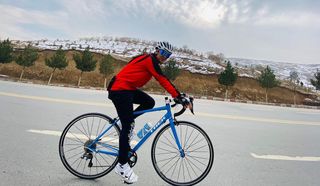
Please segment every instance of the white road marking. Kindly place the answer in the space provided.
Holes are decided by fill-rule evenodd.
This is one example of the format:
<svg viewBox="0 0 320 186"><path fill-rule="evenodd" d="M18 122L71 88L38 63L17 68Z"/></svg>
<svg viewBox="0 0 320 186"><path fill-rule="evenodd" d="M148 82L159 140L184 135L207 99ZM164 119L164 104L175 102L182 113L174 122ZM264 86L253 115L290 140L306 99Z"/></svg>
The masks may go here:
<svg viewBox="0 0 320 186"><path fill-rule="evenodd" d="M242 116L233 115L215 114L201 112L197 112L196 115L201 116L215 118L229 119L238 120L253 121L270 123L283 124L307 125L309 125L320 126L320 122L307 121L291 120L276 119L268 118L261 118ZM45 97L34 96L30 96L19 94L4 92L0 92L0 95L14 97L28 99L44 101L54 102L71 104L75 104L88 105L95 106L110 107L114 108L113 104L102 103L94 102L89 102L73 100L61 99Z"/></svg>
<svg viewBox="0 0 320 186"><path fill-rule="evenodd" d="M320 114L320 110L316 110L314 111L312 110L311 112L311 110L307 112L306 111L302 112L301 110L301 112L297 112L297 113L302 114L317 115L319 115Z"/></svg>
<svg viewBox="0 0 320 186"><path fill-rule="evenodd" d="M197 112L196 115L204 116L209 117L227 119L239 120L252 121L263 122L272 123L283 124L287 124L306 125L311 125L320 126L320 122L307 121L291 120L276 119L268 118L260 118L243 116L231 115L217 114L205 113L201 112Z"/></svg>
<svg viewBox="0 0 320 186"><path fill-rule="evenodd" d="M256 111L274 111L274 108L263 108L253 107L255 108L251 107L246 107L245 109Z"/></svg>
<svg viewBox="0 0 320 186"><path fill-rule="evenodd" d="M30 129L26 131L28 132L42 134L43 134L49 135L56 136L60 137L62 133L63 132L58 131L46 130L36 130Z"/></svg>
<svg viewBox="0 0 320 186"><path fill-rule="evenodd" d="M36 84L32 82L20 82L4 81L0 81L1 84L17 84L18 86L31 87L47 89L65 90L67 89L73 91L82 91L93 92L93 91L97 93L98 92L105 94L106 92L106 90L100 90L92 87L88 88L84 87L77 87L67 86L56 84L46 85L48 84Z"/></svg>
<svg viewBox="0 0 320 186"><path fill-rule="evenodd" d="M45 97L33 96L24 95L20 94L10 93L4 92L0 92L0 95L13 97L29 99L43 101L55 102L62 103L76 104L87 105L98 106L109 107L113 107L113 105L111 104L102 103L94 102L89 102L74 100L61 99Z"/></svg>
<svg viewBox="0 0 320 186"><path fill-rule="evenodd" d="M297 156L293 157L289 156L277 155L258 155L254 153L251 153L251 156L258 159L262 159L275 160L281 160L298 161L320 161L320 157L308 157L302 156L304 157Z"/></svg>
<svg viewBox="0 0 320 186"><path fill-rule="evenodd" d="M47 130L38 130L30 129L26 131L28 132L40 134L55 136L56 136L60 137L62 133L61 131ZM86 135L82 134L67 134L67 137L70 138L77 139L86 140L89 138ZM118 143L118 138L107 137L103 137L101 141L99 142L107 141L111 143ZM139 142L132 140L131 143L131 145L135 145ZM91 136L92 139L96 138L96 136Z"/></svg>

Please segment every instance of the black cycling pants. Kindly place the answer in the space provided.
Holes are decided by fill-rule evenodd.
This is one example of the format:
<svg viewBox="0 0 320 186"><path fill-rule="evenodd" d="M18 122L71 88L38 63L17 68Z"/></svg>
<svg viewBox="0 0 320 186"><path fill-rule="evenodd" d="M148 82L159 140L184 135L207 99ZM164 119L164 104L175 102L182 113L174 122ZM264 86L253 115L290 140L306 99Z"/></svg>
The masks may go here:
<svg viewBox="0 0 320 186"><path fill-rule="evenodd" d="M154 99L147 94L140 90L136 90L132 91L109 91L109 99L111 99L116 108L119 117L122 125L122 130L120 131L119 146L119 163L124 164L128 162L128 153L130 149L129 139L129 135L131 131L131 124L134 123L134 119L139 116L137 115L133 116L133 112L147 109L150 109L154 107L155 103ZM139 104L139 106L133 111L133 104Z"/></svg>

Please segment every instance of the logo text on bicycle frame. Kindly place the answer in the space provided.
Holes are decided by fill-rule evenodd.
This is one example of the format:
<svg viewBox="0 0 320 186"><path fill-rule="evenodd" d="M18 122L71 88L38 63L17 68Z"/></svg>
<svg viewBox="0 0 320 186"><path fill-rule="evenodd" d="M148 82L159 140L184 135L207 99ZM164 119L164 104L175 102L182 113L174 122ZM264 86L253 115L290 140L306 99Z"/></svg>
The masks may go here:
<svg viewBox="0 0 320 186"><path fill-rule="evenodd" d="M166 122L164 121L168 118L165 117L163 117L159 120L161 121L158 121L154 127L150 130L150 132L154 132L163 122Z"/></svg>

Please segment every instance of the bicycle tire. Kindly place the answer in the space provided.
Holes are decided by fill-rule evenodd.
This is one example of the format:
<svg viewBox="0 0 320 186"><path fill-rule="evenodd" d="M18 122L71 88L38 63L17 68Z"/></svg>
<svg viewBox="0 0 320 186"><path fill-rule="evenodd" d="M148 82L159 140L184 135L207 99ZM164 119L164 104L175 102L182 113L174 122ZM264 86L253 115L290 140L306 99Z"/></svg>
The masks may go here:
<svg viewBox="0 0 320 186"><path fill-rule="evenodd" d="M159 131L155 137L152 145L151 156L153 165L157 173L163 180L172 185L183 186L195 185L201 181L207 176L211 169L213 164L214 158L214 150L210 139L203 129L193 123L185 121L178 121L175 125L176 130L180 140L181 145L185 153L185 157L181 157L175 141L169 124L165 126ZM199 147L198 143L204 140L206 144ZM198 177L195 169L199 169L200 173ZM163 168L165 165L169 165L169 169ZM164 155L165 159L161 159L160 155ZM180 163L178 170L177 168L178 160ZM181 166L184 172L180 174ZM187 132L183 133L183 128L185 128ZM205 166L203 170L200 169L201 166ZM188 129L191 130L188 137ZM193 150L189 149L192 147L196 149ZM171 173L171 177L169 177L168 173ZM191 160L196 160L195 162L191 162ZM176 177L176 168L178 172ZM192 174L197 176L195 177L190 175ZM199 167L195 165L199 163ZM166 147L161 147L162 144ZM184 173L185 169L188 172ZM201 139L199 141L199 135ZM162 164L163 160L165 164ZM181 179L178 178L181 175ZM187 180L186 177L190 177Z"/></svg>
<svg viewBox="0 0 320 186"><path fill-rule="evenodd" d="M102 153L96 153L86 148L90 142L90 140L94 139L100 134L108 127L109 127L113 121L110 117L99 113L88 113L77 117L70 122L66 127L62 133L60 138L59 145L59 155L62 162L65 167L69 172L78 177L85 179L95 179L103 176L109 173L115 166L118 161L118 157L116 156L107 155ZM116 149L118 149L119 134L119 129L118 125L113 125L107 133L99 140L99 145L98 143L94 145L94 148L99 149L105 148L106 147L101 145L109 144ZM71 149L67 148L71 145ZM81 166L81 170L77 169ZM92 125L97 124L94 126ZM77 153L73 152L76 151Z"/></svg>

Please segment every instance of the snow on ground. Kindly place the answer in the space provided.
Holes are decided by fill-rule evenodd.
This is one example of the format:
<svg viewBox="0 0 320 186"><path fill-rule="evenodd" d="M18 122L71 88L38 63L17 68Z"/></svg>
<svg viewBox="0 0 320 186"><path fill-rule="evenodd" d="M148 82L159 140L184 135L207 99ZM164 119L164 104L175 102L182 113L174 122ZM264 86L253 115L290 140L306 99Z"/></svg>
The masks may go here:
<svg viewBox="0 0 320 186"><path fill-rule="evenodd" d="M267 65L273 70L276 77L282 80L289 80L290 78L290 72L294 71L298 72L300 82L301 82L307 87L313 88L313 87L310 82L310 78L315 79L314 75L317 71L317 69L320 70L320 64L298 64L281 62L277 62L262 60L243 59L235 58L230 58L229 60L233 66L237 66L238 68L242 68L249 69L253 67L256 68L265 68Z"/></svg>
<svg viewBox="0 0 320 186"><path fill-rule="evenodd" d="M65 50L71 49L82 50L89 47L91 51L106 54L110 53L129 58L145 52L149 53L154 51L155 42L129 38L99 37L94 37L90 38L83 38L76 40L49 40L45 39L41 40L25 41L11 41L16 45L22 47L28 44L30 44L41 49L46 49L57 50L60 46ZM234 58L227 58L239 72L239 75L245 77L255 77L255 74L259 73L257 70L265 68L268 65L274 72L277 78L288 81L291 71L297 71L301 82L303 82L304 86L311 87L310 80L320 67L320 64L298 64L268 61L264 60L257 60ZM192 54L185 52L177 51L171 57L176 60L179 68L187 70L193 73L211 74L215 73L219 73L224 70L224 67L214 61L208 59L206 55L196 51Z"/></svg>

